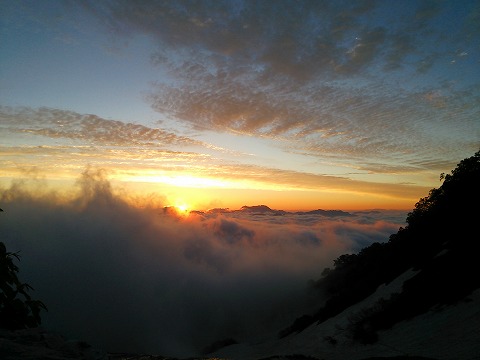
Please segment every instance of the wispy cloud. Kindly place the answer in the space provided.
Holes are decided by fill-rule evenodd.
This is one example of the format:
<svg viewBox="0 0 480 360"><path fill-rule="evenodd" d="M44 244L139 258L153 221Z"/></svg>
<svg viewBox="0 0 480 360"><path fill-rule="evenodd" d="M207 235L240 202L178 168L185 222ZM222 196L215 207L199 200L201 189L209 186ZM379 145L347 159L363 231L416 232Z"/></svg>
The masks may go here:
<svg viewBox="0 0 480 360"><path fill-rule="evenodd" d="M420 5L416 13L407 13L400 7L372 2L313 3L283 1L275 4L246 1L234 2L223 1L219 2L183 3L162 3L150 2L136 3L114 2L98 4L93 2L83 2L86 8L112 30L119 34L131 35L140 32L150 35L160 44L184 50L189 49L204 59L211 59L214 67L220 60L225 65L243 65L244 70L256 69L265 75L283 75L300 80L310 80L318 75L337 71L355 73L378 61L391 63L393 59L398 57L399 49L403 48L403 56L415 53L413 46L398 47L398 34L411 33L414 26L416 31L424 30L425 24L436 12L429 10L428 15ZM375 16L375 12L383 11L385 7L391 7L390 14L397 12L387 27L384 19ZM439 34L431 34L432 39Z"/></svg>
<svg viewBox="0 0 480 360"><path fill-rule="evenodd" d="M54 139L59 138L79 140L82 144L138 147L139 146L149 147L153 146L158 147L176 145L205 145L201 142L157 128L152 128L142 125L104 119L95 115L83 115L70 111L47 108L39 108L41 109L0 107L0 122L3 131L8 131L38 135Z"/></svg>
<svg viewBox="0 0 480 360"><path fill-rule="evenodd" d="M421 157L427 164L432 152L452 161L478 149L478 97L478 84L460 85L444 90L446 106L439 106L439 101L426 100L418 92L427 93L438 90L439 81L456 82L461 75L441 70L449 62L452 48L467 49L473 47L472 36L479 31L470 21L465 21L463 12L457 19L458 25L447 34L438 25L453 9L451 3L419 4L407 8L398 3L366 2L317 3L280 1L273 4L248 1L233 2L167 3L84 2L85 8L116 34L130 36L140 33L148 35L158 47L152 57L153 63L169 72L172 79L159 81L149 97L154 109L191 125L196 129L221 131L282 139L286 147L318 157L352 156L358 167L372 170L371 160L375 160L384 171L396 161L399 168ZM459 129L448 120L453 118L463 126ZM467 54L465 49L457 54Z"/></svg>
<svg viewBox="0 0 480 360"><path fill-rule="evenodd" d="M151 96L152 105L159 111L190 123L197 129L210 129L273 138L281 141L287 149L301 152L317 157L347 157L361 166L367 166L369 161L374 159L383 164L397 163L404 166L420 157L431 156L433 148L453 161L452 152L464 152L464 147L473 149L477 147L479 130L475 120L478 107L474 88L464 91L447 89L442 92L445 96L431 97L431 90L412 93L403 89L392 89L385 85L370 83L364 87L357 87L354 82L344 81L320 85L291 85L289 81L280 81L264 85L256 79L252 82L237 81L234 75L221 74L196 78L199 74L190 74L187 79L196 79L177 88L161 84Z"/></svg>
<svg viewBox="0 0 480 360"><path fill-rule="evenodd" d="M421 186L370 182L350 179L346 176L333 176L244 163L222 158L224 149L216 148L211 151L209 144L171 133L161 129L104 119L91 115L84 115L69 111L44 108L40 109L2 107L0 114L0 131L13 134L24 134L23 138L16 138L16 143L0 146L1 160L4 175L13 178L22 177L25 169L37 168L45 174L54 173L60 176L77 176L87 164L108 169L118 175L148 181L148 176L153 176L152 181L161 181L160 176L192 176L223 181L225 186L232 188L254 187L258 189L275 187L293 190L329 190L371 194L415 200L424 195L429 189ZM422 167L421 163L402 168L388 169L384 166L372 163L366 165L364 169L378 172L409 171L413 168ZM312 146L305 151L316 151ZM192 151L181 151L186 148L192 148Z"/></svg>

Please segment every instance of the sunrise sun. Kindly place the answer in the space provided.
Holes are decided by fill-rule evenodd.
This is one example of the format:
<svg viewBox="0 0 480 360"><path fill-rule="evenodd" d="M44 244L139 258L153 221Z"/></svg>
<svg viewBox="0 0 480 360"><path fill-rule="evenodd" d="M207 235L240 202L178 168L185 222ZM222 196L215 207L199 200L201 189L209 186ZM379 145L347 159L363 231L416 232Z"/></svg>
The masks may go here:
<svg viewBox="0 0 480 360"><path fill-rule="evenodd" d="M175 210L175 211L178 215L186 217L189 215L191 208L191 206L186 203L182 202L179 202L172 206Z"/></svg>
<svg viewBox="0 0 480 360"><path fill-rule="evenodd" d="M186 204L179 204L174 206L181 212L187 212L189 210L189 206Z"/></svg>

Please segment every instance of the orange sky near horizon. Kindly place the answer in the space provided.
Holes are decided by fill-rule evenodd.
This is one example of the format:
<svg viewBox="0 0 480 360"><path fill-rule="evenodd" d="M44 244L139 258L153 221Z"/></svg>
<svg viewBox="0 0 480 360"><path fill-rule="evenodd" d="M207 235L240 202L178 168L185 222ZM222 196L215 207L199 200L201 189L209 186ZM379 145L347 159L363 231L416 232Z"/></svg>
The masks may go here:
<svg viewBox="0 0 480 360"><path fill-rule="evenodd" d="M417 201L428 194L429 188L387 184L374 184L362 182L346 182L342 184L342 179L338 179L338 185L320 186L316 187L301 182L289 185L278 182L265 182L250 180L227 178L228 179L175 175L168 177L142 176L138 170L133 169L125 175L106 171L102 175L111 185L114 193L129 202L141 207L146 205L165 206L184 206L191 210L205 210L216 208L238 209L243 206L266 205L273 209L291 211L305 211L317 209L334 210L334 209L349 210L384 209L411 210ZM53 191L71 198L79 191L78 183L81 173L75 178L64 173L58 177L53 172L45 173L38 167L33 167L34 171L17 173L13 172L7 177L0 177L0 188L7 189L14 184L21 183L34 194L40 195ZM100 168L88 168L88 172L96 173Z"/></svg>
<svg viewBox="0 0 480 360"><path fill-rule="evenodd" d="M349 190L335 189L281 188L273 184L270 189L268 184L241 184L236 188L234 182L229 182L229 185L215 187L211 186L178 186L162 183L139 183L125 183L117 184L121 187L125 186L141 196L152 193L165 196L165 203L176 206L180 204L188 205L189 209L200 210L206 210L214 208L227 208L231 210L238 209L243 206L266 205L273 209L291 211L305 211L317 209L334 210L334 209L351 210L382 209L411 210L420 198L428 195L428 189L417 189L419 197L414 197L414 191L409 190L410 198L402 194L395 195L391 193L387 194Z"/></svg>

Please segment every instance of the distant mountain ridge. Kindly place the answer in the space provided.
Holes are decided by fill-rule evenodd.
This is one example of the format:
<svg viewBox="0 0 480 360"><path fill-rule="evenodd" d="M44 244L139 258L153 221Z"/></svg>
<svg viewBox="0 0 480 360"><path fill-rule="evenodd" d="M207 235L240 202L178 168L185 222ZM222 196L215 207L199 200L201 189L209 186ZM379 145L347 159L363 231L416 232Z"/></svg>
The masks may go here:
<svg viewBox="0 0 480 360"><path fill-rule="evenodd" d="M327 210L319 209L307 211L289 211L272 209L266 205L258 205L250 206L244 205L239 209L235 210L231 210L228 208L215 208L204 211L196 210L191 211L191 213L201 214L224 213L246 213L254 215L269 215L280 216L289 214L298 215L319 215L327 217L354 216L347 212L340 210Z"/></svg>
<svg viewBox="0 0 480 360"><path fill-rule="evenodd" d="M274 210L269 207L266 205L259 205L251 206L243 205L240 210L234 210L234 212L243 212L255 214L262 214L279 215L283 215L287 213L286 211L280 210Z"/></svg>
<svg viewBox="0 0 480 360"><path fill-rule="evenodd" d="M302 215L320 215L328 217L347 216L353 216L353 215L347 212L340 210L326 210L319 209L315 210L298 212L295 212L295 214Z"/></svg>

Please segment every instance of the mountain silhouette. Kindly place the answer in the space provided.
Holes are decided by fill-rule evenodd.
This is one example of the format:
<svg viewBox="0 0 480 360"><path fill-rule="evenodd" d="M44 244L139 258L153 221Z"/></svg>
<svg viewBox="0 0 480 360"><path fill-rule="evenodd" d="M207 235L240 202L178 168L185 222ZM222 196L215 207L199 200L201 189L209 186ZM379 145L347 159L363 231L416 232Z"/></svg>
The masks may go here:
<svg viewBox="0 0 480 360"><path fill-rule="evenodd" d="M280 215L285 215L286 213L285 211L281 210L274 210L269 207L266 205L260 205L248 206L244 205L246 206L242 206L240 210L236 211L252 214L259 214Z"/></svg>
<svg viewBox="0 0 480 360"><path fill-rule="evenodd" d="M353 215L347 212L340 210L330 210L316 209L318 210L304 211L300 211L295 213L295 214L302 215L319 215L327 217L349 216L353 216Z"/></svg>
<svg viewBox="0 0 480 360"><path fill-rule="evenodd" d="M354 216L347 212L340 210L326 210L320 209L305 211L289 211L273 209L266 205L255 205L251 206L245 205L240 208L241 209L231 210L228 208L217 208L209 209L205 211L199 210L191 210L190 213L201 215L208 213L209 214L237 213L245 213L251 215L274 215L278 216L290 214L297 215L318 215L326 217L341 217Z"/></svg>

